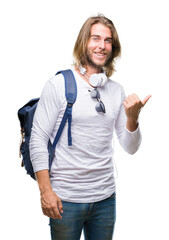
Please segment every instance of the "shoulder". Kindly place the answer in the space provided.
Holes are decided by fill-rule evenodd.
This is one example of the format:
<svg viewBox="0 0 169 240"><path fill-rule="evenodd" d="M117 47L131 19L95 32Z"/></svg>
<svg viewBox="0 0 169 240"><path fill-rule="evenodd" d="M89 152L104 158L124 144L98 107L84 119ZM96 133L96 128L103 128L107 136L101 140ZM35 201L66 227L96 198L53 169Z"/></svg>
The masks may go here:
<svg viewBox="0 0 169 240"><path fill-rule="evenodd" d="M49 82L53 85L58 88L59 87L64 87L65 83L64 75L59 71L57 71L61 73L57 73L48 80L48 82ZM69 68L65 69L66 70L72 70L73 74L74 73L73 69Z"/></svg>
<svg viewBox="0 0 169 240"><path fill-rule="evenodd" d="M54 75L47 80L44 86L42 91L41 98L48 99L52 100L51 99L59 101L57 100L63 98L64 98L65 94L65 87L64 78L62 74L57 74L56 76L56 74Z"/></svg>
<svg viewBox="0 0 169 240"><path fill-rule="evenodd" d="M57 88L63 86L64 86L64 78L62 74L61 73L59 74L56 75L56 74L50 78L47 82L48 83L56 87Z"/></svg>
<svg viewBox="0 0 169 240"><path fill-rule="evenodd" d="M107 84L108 87L112 90L123 92L124 92L123 86L119 83L111 79L108 79Z"/></svg>
<svg viewBox="0 0 169 240"><path fill-rule="evenodd" d="M123 102L125 98L125 92L123 86L119 83L113 80L109 79L108 80L106 86L107 84L107 91L110 97L117 100L119 102Z"/></svg>

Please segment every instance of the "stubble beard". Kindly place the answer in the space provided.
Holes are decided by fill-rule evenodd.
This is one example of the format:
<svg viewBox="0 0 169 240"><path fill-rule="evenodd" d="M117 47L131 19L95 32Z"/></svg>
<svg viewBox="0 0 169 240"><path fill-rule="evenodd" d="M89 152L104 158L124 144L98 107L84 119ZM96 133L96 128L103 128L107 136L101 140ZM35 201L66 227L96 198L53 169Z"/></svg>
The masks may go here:
<svg viewBox="0 0 169 240"><path fill-rule="evenodd" d="M97 64L92 60L91 55L88 49L86 52L86 58L87 64L88 64L93 67L97 69L97 71L101 71L102 70L105 65L106 67L106 65L109 60L111 56L111 54L108 55L107 58L103 64Z"/></svg>

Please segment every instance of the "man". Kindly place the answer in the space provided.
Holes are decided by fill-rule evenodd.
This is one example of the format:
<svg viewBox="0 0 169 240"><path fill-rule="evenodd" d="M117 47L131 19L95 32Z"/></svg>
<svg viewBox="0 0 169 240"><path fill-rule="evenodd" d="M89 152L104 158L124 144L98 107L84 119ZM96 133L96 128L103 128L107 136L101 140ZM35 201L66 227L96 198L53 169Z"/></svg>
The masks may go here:
<svg viewBox="0 0 169 240"><path fill-rule="evenodd" d="M66 101L64 91L64 80L61 74L53 77L46 84L43 90L34 118L30 143L30 147L31 159L39 186L41 197L41 204L43 213L50 218L51 236L52 240L79 240L81 235L82 229L84 229L85 239L92 240L110 240L113 236L114 227L116 216L116 192L113 171L113 164L112 159L113 151L112 140L114 129L120 142L124 150L133 155L139 148L141 141L141 136L138 121L140 110L144 106L151 96L147 96L142 102L135 93L125 98L123 89L121 85L109 79L114 71L114 59L120 55L121 48L117 32L111 20L99 14L98 16L89 18L84 24L80 32L74 47L74 55L75 59L73 72L76 78L78 95L76 102L73 107L72 118L72 132L73 142L72 146L67 146L67 125L64 129L55 151L55 156L50 173L48 169L48 157L47 144L49 139L53 140L55 136L66 106Z"/></svg>

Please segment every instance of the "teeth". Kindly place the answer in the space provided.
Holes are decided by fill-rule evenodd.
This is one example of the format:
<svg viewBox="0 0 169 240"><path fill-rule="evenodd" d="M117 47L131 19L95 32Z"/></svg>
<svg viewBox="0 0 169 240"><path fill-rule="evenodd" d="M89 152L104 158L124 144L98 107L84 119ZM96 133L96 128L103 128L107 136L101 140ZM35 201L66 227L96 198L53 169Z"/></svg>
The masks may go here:
<svg viewBox="0 0 169 240"><path fill-rule="evenodd" d="M100 56L104 56L106 54L97 53L96 54Z"/></svg>

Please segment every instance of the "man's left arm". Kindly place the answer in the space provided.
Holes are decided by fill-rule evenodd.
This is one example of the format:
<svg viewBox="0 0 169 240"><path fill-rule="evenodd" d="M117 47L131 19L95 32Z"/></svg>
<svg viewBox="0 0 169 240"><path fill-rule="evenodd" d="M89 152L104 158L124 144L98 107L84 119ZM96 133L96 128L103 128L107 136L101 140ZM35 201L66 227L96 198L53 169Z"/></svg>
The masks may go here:
<svg viewBox="0 0 169 240"><path fill-rule="evenodd" d="M142 102L136 94L133 94L125 98L123 98L124 94L122 91L122 99L123 99L120 111L116 120L115 128L118 139L120 143L123 148L127 153L132 154L136 153L141 143L142 138L141 135L139 124L138 120L141 109L143 108L149 99L150 99L151 95L148 95Z"/></svg>

